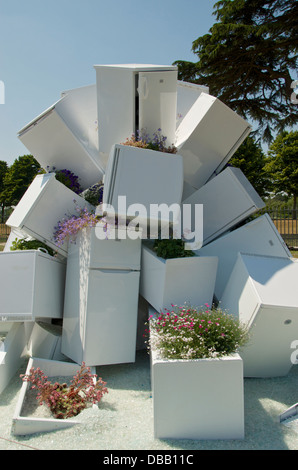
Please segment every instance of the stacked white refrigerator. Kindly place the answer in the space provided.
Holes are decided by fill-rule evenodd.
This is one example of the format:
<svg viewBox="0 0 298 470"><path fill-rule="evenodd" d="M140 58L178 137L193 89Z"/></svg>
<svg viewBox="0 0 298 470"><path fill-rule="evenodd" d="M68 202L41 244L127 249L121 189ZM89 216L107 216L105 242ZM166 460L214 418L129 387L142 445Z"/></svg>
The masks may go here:
<svg viewBox="0 0 298 470"><path fill-rule="evenodd" d="M239 353L243 359L244 377L271 377L284 376L288 374L293 364L291 357L297 346L298 316L298 300L297 296L298 274L298 261L290 258L256 255L240 253L221 299L222 308L237 316L242 322L246 323L250 331L250 340L248 344L240 349Z"/></svg>
<svg viewBox="0 0 298 470"><path fill-rule="evenodd" d="M232 272L234 266L239 252L243 252L253 254L286 257L290 258L291 254L275 226L272 220L268 214L264 214L235 229L199 249L196 253L201 256L217 256L219 261L215 288L215 297L220 301L226 285Z"/></svg>
<svg viewBox="0 0 298 470"><path fill-rule="evenodd" d="M113 210L118 216L137 217L141 223L147 223L148 219L168 223L170 218L174 221L179 221L180 213L180 207L183 189L183 161L180 155L161 152L140 148L122 145L114 145L111 150L106 172L103 197L104 208L109 215L109 210ZM121 195L126 199L120 199ZM172 209L170 214L168 207Z"/></svg>
<svg viewBox="0 0 298 470"><path fill-rule="evenodd" d="M54 166L58 170L67 169L79 177L82 189L85 189L101 180L103 176L104 171L100 164L98 150L96 85L87 86L63 92L60 99L19 131L19 138L45 170L49 167L51 171Z"/></svg>
<svg viewBox="0 0 298 470"><path fill-rule="evenodd" d="M163 135L167 137L167 142L169 146L175 143L177 104L177 67L173 66L142 64L120 64L118 65L95 65L97 89L98 117L99 121L98 138L99 152L102 166L106 168L108 158L112 145L122 143L133 134L144 129L151 135L160 128Z"/></svg>
<svg viewBox="0 0 298 470"><path fill-rule="evenodd" d="M188 204L191 208L191 231L195 232L195 226L198 222L195 217L195 207L197 203L203 206L203 245L206 245L244 220L266 205L265 204L243 173L239 168L228 167L182 202L181 208L183 212Z"/></svg>
<svg viewBox="0 0 298 470"><path fill-rule="evenodd" d="M178 153L183 156L184 164L184 175L185 181L195 188L198 189L223 169L235 152L251 131L250 125L242 118L215 97L203 92L202 92L179 125L176 131L176 139L175 144L178 149Z"/></svg>
<svg viewBox="0 0 298 470"><path fill-rule="evenodd" d="M76 242L70 246L68 253L62 341L61 352L79 364L83 362L89 366L135 362L137 326L141 249L141 239L132 240L117 231L118 237L114 239L110 232L105 239L101 229L97 227L92 229L83 229Z"/></svg>

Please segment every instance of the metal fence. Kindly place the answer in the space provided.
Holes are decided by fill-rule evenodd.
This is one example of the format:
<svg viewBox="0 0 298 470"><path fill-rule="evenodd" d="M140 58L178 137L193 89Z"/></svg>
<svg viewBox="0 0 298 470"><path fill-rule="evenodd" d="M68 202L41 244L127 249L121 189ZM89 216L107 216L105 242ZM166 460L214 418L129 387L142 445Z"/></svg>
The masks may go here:
<svg viewBox="0 0 298 470"><path fill-rule="evenodd" d="M6 242L6 241L9 236L10 232L10 227L5 224L1 223L0 224L0 242Z"/></svg>
<svg viewBox="0 0 298 470"><path fill-rule="evenodd" d="M288 209L276 209L272 210L267 210L267 212L270 216L279 232L286 243L290 247L298 247L298 210Z"/></svg>

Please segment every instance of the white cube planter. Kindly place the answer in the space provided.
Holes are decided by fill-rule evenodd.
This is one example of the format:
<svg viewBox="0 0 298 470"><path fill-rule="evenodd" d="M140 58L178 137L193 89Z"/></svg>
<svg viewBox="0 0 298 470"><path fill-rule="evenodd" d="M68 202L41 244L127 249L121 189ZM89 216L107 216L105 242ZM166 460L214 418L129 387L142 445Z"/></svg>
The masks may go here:
<svg viewBox="0 0 298 470"><path fill-rule="evenodd" d="M158 257L154 251L143 243L142 250L141 272L140 285L140 294L158 311L166 308L170 308L171 304L182 305L186 302L193 306L201 306L205 304L212 305L217 270L218 258L213 256L200 257L196 256L183 258L165 259Z"/></svg>
<svg viewBox="0 0 298 470"><path fill-rule="evenodd" d="M159 357L157 350L152 350L151 355L151 375L153 398L154 432L155 438L174 439L192 439L196 440L215 439L244 439L244 407L243 384L243 367L242 360L238 354L216 359L176 360L165 360ZM182 394L178 392L179 386L183 389Z"/></svg>
<svg viewBox="0 0 298 470"><path fill-rule="evenodd" d="M30 382L23 382L14 414L12 422L12 433L15 435L27 435L36 433L56 431L69 428L80 423L79 416L75 419L61 419L24 416L22 412L27 393L31 386ZM51 381L51 377L59 377L72 378L80 369L80 365L71 362L53 361L45 359L35 358L29 358L26 374L29 374L30 368L40 368ZM90 372L95 373L95 369Z"/></svg>
<svg viewBox="0 0 298 470"><path fill-rule="evenodd" d="M4 252L0 253L0 269L1 275L0 296L1 300L0 305L0 321L10 321L14 322L27 321L34 321L38 318L62 318L63 314L64 293L66 269L66 263L38 250L26 250L20 251Z"/></svg>
<svg viewBox="0 0 298 470"><path fill-rule="evenodd" d="M75 204L81 208L86 207L90 209L94 207L63 184L57 180L54 173L49 173L36 176L11 215L6 224L14 228L19 229L36 239L43 242L63 256L67 257L67 242L60 247L55 244L53 239L54 229L59 221L69 215L78 215L75 209Z"/></svg>

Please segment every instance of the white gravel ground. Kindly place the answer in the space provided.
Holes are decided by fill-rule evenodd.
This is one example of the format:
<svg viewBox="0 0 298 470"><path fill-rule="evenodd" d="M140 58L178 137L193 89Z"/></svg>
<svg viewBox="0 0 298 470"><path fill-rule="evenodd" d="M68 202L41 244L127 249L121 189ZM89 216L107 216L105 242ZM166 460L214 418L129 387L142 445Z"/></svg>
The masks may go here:
<svg viewBox="0 0 298 470"><path fill-rule="evenodd" d="M81 424L65 430L26 436L14 436L11 432L12 420L22 382L18 375L26 370L26 362L0 397L0 450L69 450L136 451L169 451L224 450L298 450L298 418L287 426L279 422L279 414L298 402L298 366L294 366L287 377L270 379L244 379L245 401L245 440L200 441L184 440L165 440L155 439L153 435L153 416L149 357L146 351L138 351L136 364L129 364L98 367L97 374L105 380L109 391L98 407L85 410L80 415ZM183 386L177 385L177 408L183 397Z"/></svg>

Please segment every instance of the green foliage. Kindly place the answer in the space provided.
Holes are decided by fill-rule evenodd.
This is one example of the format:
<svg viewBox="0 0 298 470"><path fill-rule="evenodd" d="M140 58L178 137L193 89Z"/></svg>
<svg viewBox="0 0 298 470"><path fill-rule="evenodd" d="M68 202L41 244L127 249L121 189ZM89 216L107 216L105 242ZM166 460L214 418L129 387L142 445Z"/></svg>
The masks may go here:
<svg viewBox="0 0 298 470"><path fill-rule="evenodd" d="M5 175L4 180L4 189L3 191L6 202L6 205L16 205L22 197L33 180L38 173L41 168L39 164L32 155L25 155L17 158L14 162L8 169Z"/></svg>
<svg viewBox="0 0 298 470"><path fill-rule="evenodd" d="M16 238L12 243L12 245L10 249L11 251L24 250L36 250L39 248L45 249L51 256L54 256L54 251L45 244L44 243L37 240L32 240L18 239Z"/></svg>
<svg viewBox="0 0 298 470"><path fill-rule="evenodd" d="M250 136L249 136L238 149L230 160L229 164L241 169L259 195L263 197L267 196L269 192L269 180L264 167L266 160L265 154L264 154L260 145Z"/></svg>
<svg viewBox="0 0 298 470"><path fill-rule="evenodd" d="M283 132L279 134L269 148L268 155L264 169L267 173L271 181L271 189L273 193L287 195L288 198L293 197L293 215L296 219L296 212L298 192L298 131L293 131L289 132Z"/></svg>
<svg viewBox="0 0 298 470"><path fill-rule="evenodd" d="M185 250L185 246L184 242L180 239L175 239L172 238L168 239L156 239L154 242L154 251L156 252L157 256L165 259L169 259L185 257L191 257L195 255L193 251L189 250Z"/></svg>
<svg viewBox="0 0 298 470"><path fill-rule="evenodd" d="M192 50L198 57L198 62L194 63L179 60L175 62L179 69L178 79L193 82L208 86L211 94L217 97L240 115L258 125L258 132L265 141L270 142L273 138L273 131L279 133L287 127L293 127L298 121L297 105L291 102L293 76L291 75L298 65L297 45L297 30L298 4L296 0L220 0L214 6L214 14L217 21L210 29L208 33L198 38L193 42Z"/></svg>

